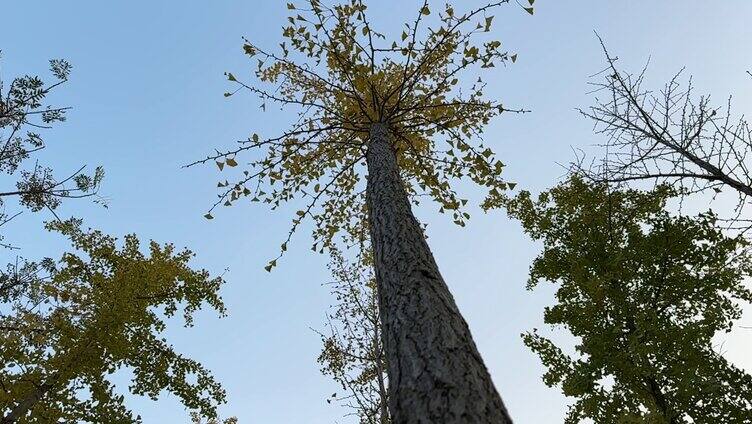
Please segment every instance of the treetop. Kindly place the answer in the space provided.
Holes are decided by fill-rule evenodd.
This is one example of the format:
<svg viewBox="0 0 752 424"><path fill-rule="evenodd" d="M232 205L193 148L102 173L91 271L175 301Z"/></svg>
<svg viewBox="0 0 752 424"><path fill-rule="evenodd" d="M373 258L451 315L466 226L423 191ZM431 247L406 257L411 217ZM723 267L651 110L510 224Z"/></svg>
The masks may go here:
<svg viewBox="0 0 752 424"><path fill-rule="evenodd" d="M451 212L455 223L463 227L470 214L464 211L468 200L461 198L454 187L456 181L467 178L488 190L481 207L486 210L499 206L502 193L515 185L500 178L504 165L482 139L483 130L492 118L510 109L484 95L487 86L479 72L516 61L517 55L503 50L501 42L490 37L495 11L510 1L495 1L460 14L449 2L438 10L426 0L400 34L392 40L377 30L368 17L366 4L361 0L328 6L317 0L308 0L304 6L288 3L289 15L278 54L246 39L242 49L254 62L253 83L229 72L225 75L237 87L225 97L245 90L258 96L263 110L270 104L296 110L295 121L283 134L267 138L254 133L234 148L220 151L190 165L215 161L220 170L238 167L245 155L256 151L242 167L242 175L219 182L220 197L206 216L210 220L217 205L229 206L242 199L270 204L274 208L293 199L304 199L305 207L298 211L287 239L280 248L284 252L292 234L303 219L310 218L315 222L313 251L327 250L340 230L351 240L363 229L359 222L365 217L364 163L372 124L386 123L406 188L415 203L425 196L439 204L440 212ZM273 259L267 269L277 264Z"/></svg>

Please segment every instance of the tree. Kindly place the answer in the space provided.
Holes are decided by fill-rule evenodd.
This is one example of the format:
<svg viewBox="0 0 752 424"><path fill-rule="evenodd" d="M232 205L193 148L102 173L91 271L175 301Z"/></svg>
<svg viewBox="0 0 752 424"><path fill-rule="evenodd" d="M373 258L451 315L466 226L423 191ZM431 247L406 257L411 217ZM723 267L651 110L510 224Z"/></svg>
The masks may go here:
<svg viewBox="0 0 752 424"><path fill-rule="evenodd" d="M5 173L9 180L0 194L0 229L20 215L23 211L8 212L8 199L17 198L21 206L33 212L45 209L53 213L64 199L96 196L104 174L102 167L96 167L94 174L84 174L85 165L63 179L56 179L51 168L40 164L38 160L33 161L33 165L28 165L33 157L46 147L42 133L57 123L65 121L68 107L53 106L45 103L46 97L68 81L72 67L66 60L56 59L50 61L50 71L54 79L53 84L45 83L40 77L27 75L14 78L7 85L0 76L0 159L0 172ZM5 291L34 277L28 273L33 271L37 265L23 260L16 259L0 272L0 291ZM0 232L0 248L17 249L10 242L3 242L4 235Z"/></svg>
<svg viewBox="0 0 752 424"><path fill-rule="evenodd" d="M64 253L58 265L48 258L35 267L35 278L22 285L1 293L3 302L11 311L0 316L0 328L2 332L0 409L3 423L89 422L127 423L140 422L123 404L123 396L115 393L108 377L123 366L132 369L134 376L130 389L132 393L156 398L163 389L177 395L188 408L199 409L205 416L214 417L216 404L224 401L225 392L201 364L178 354L161 334L166 328L165 319L181 312L187 326L192 325L193 314L205 303L224 315L224 306L218 294L223 279L210 277L207 271L193 271L187 264L193 254L187 250L177 252L173 246L150 243L148 256L141 253L138 239L133 235L127 235L119 249L115 239L98 231L82 231L76 221L49 223L49 228L68 236L78 253Z"/></svg>
<svg viewBox="0 0 752 424"><path fill-rule="evenodd" d="M663 184L652 191L620 190L604 183L588 184L577 176L534 199L527 191L508 201L509 216L519 219L526 233L543 243L543 251L532 263L528 288L533 290L541 280L557 286L555 305L545 308L544 318L548 325L565 327L578 341L573 355L534 331L523 334L524 343L537 353L548 370L542 378L548 386L560 386L565 395L576 398L564 422L576 424L587 418L599 423L745 423L752 414L752 377L730 363L712 347L712 339L718 332L728 332L741 314L739 302L752 302L752 292L744 286L744 280L752 271L749 243L742 238L725 236L716 226L716 216L708 211L695 217L671 216L665 209L666 202L680 193Z"/></svg>
<svg viewBox="0 0 752 424"><path fill-rule="evenodd" d="M367 219L373 253L385 352L388 366L390 414L395 423L441 422L445 423L472 422L506 423L511 421L462 317L438 269L421 228L410 208L423 195L438 203L442 212L451 212L455 223L464 226L469 216L465 210L466 202L454 189L456 180L467 179L489 190L481 206L486 210L500 205L502 193L512 186L500 177L503 165L479 137L489 120L510 109L484 97L484 80L468 83L465 73L515 61L517 57L502 50L500 41L481 38L490 31L494 10L509 1L501 0L458 15L450 4L436 14L426 1L396 41L390 42L370 24L363 0L355 0L329 8L318 0L309 0L304 8L288 4L291 14L279 55L245 40L244 52L259 61L255 73L258 83L246 83L230 72L226 77L238 87L226 97L243 90L259 95L264 110L268 102L297 109L293 126L278 136L265 138L254 134L235 148L211 155L197 163L216 162L219 169L234 168L246 153L256 152L236 180L220 182L221 195L206 217L219 205L231 205L242 199L266 203L275 208L288 201L305 200L305 206L297 212L289 236L281 246L282 253L296 229L306 219L313 221L313 250L328 251L339 233L347 239ZM267 265L268 271L278 263L276 258Z"/></svg>
<svg viewBox="0 0 752 424"><path fill-rule="evenodd" d="M333 279L329 286L337 302L327 316L328 334L321 333L323 348L318 360L322 367L322 373L329 375L343 388L344 394L334 393L326 402L336 401L353 410L352 415L357 416L361 424L390 424L388 405L388 380L386 372L387 368L381 338L381 326L378 313L377 288L369 248L360 249L355 259L350 262L340 250L332 250L332 258L329 266Z"/></svg>
<svg viewBox="0 0 752 424"><path fill-rule="evenodd" d="M603 81L595 82L595 92L603 95L603 100L596 98L596 104L579 112L596 123L596 131L608 137L605 147L608 154L601 165L587 170L589 175L598 181L627 182L650 180L686 188L688 193L708 192L714 196L726 188L738 195L736 214L724 218L737 227L749 227L752 223L745 215L752 193L752 177L750 159L752 155L752 130L744 117L733 119L730 97L725 107L713 106L710 96L695 97L691 79L685 84L680 83L681 72L677 74L659 91L650 91L644 87L646 68L636 75L623 72L617 66L617 60L603 47L608 64ZM583 170L580 162L574 167Z"/></svg>
<svg viewBox="0 0 752 424"><path fill-rule="evenodd" d="M199 410L205 417L215 417L217 404L225 400L225 392L204 367L174 350L164 337L167 319L181 312L187 325L191 325L194 312L207 305L224 315L224 306L218 294L223 279L210 277L208 271L194 271L187 265L193 255L189 250L177 251L171 244L149 243L149 255L144 254L135 235L127 235L122 244L98 231L82 231L80 220L60 220L54 211L63 199L94 196L104 173L99 167L91 175L82 174L83 167L63 180L56 180L50 168L38 165L24 169L24 163L45 146L37 131L63 119L66 108L43 106L43 100L54 89L67 81L71 65L63 61L51 61L51 69L58 82L47 86L38 77L26 76L13 79L5 94L0 82L0 132L4 144L0 154L0 168L11 177L17 176L16 190L0 193L0 203L13 196L19 198L21 205L32 211L49 210L55 218L46 228L69 238L74 249L57 261L48 258L35 262L18 258L0 272L0 423L46 423L55 422L130 423L141 421L124 406L124 397L116 392L109 377L120 368L128 368L134 375L130 389L132 393L155 398L164 389L178 396L186 407ZM0 226L19 214L9 215L3 209Z"/></svg>
<svg viewBox="0 0 752 424"><path fill-rule="evenodd" d="M0 171L15 180L14 187L8 187L0 193L0 226L4 225L19 215L20 212L10 213L6 211L7 199L13 197L18 198L21 205L34 212L46 209L53 211L58 207L63 199L95 196L104 175L103 168L97 167L92 175L84 174L85 165L62 179L55 178L53 170L35 160L33 166L26 166L32 156L45 148L45 143L41 132L51 128L55 123L65 121L68 107L58 107L45 104L45 98L56 89L67 82L72 68L68 61L58 59L50 61L50 70L55 80L52 84L47 84L40 77L27 75L15 78L5 87L4 81L0 78L0 163Z"/></svg>

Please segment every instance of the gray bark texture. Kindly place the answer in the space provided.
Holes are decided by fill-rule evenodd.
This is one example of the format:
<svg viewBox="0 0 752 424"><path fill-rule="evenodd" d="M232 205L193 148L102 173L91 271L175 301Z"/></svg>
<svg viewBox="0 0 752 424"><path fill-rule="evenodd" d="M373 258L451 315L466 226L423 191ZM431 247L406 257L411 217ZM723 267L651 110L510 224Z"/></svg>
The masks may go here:
<svg viewBox="0 0 752 424"><path fill-rule="evenodd" d="M472 338L469 329L443 279L426 241L421 227L412 212L409 200L400 177L395 153L387 124L377 123L371 127L367 158L368 173L367 198L372 247L374 251L375 267L383 341L387 360L389 384L389 407L393 424L416 424L439 423L443 424L480 423L507 424L512 422Z"/></svg>

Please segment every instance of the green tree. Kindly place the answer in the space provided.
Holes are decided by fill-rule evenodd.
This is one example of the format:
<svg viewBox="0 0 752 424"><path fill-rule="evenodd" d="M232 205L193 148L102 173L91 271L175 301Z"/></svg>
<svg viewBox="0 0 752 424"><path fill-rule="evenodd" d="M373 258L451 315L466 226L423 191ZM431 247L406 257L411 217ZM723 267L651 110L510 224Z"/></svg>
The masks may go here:
<svg viewBox="0 0 752 424"><path fill-rule="evenodd" d="M453 187L458 179L468 179L489 191L481 206L487 210L500 204L502 194L512 185L499 177L503 167L480 137L489 120L510 109L484 97L485 82L475 78L477 71L516 61L516 56L501 49L501 42L489 37L494 12L508 0L490 3L460 14L450 4L433 11L426 0L399 36L391 42L370 23L363 0L355 0L329 7L316 0L308 0L304 7L288 4L291 13L277 54L246 40L244 52L254 59L256 83L247 83L230 72L226 77L238 87L226 97L243 90L259 95L264 110L269 103L295 108L297 115L290 129L277 136L265 137L254 134L234 148L216 153L197 163L216 162L220 169L234 168L245 159L247 164L236 178L219 182L221 193L215 206L230 205L244 199L268 204L275 208L291 200L305 201L305 206L296 213L290 236L306 218L313 222L313 249L322 252L331 248L338 233L349 237L367 220L373 252L389 384L389 408L392 419L397 423L444 422L506 423L511 421L463 319L439 271L421 228L410 207L423 196L433 200L460 225L465 226L467 200L460 197ZM267 266L268 271L278 263L274 258ZM289 237L280 248L286 251ZM205 217L212 219L213 207Z"/></svg>
<svg viewBox="0 0 752 424"><path fill-rule="evenodd" d="M166 328L165 319L181 312L187 326L191 326L193 313L206 304L224 314L224 306L217 293L223 281L219 278L210 278L208 272L191 270L187 264L193 254L187 250L176 252L172 245L149 244L149 255L142 254L138 239L133 235L127 235L119 248L115 239L98 231L82 231L76 221L49 223L49 228L69 237L76 253L65 253L58 263L47 258L34 268L35 279L2 294L2 302L11 310L0 317L2 333L0 409L3 423L91 422L124 423L140 422L123 405L124 397L116 393L108 377L123 366L132 369L134 376L130 389L132 393L155 398L164 389L180 397L187 407L198 409L205 415L214 416L216 403L224 401L225 394L219 385L200 364L177 353L161 334Z"/></svg>
<svg viewBox="0 0 752 424"><path fill-rule="evenodd" d="M746 423L752 415L752 377L728 362L712 345L712 337L720 332L728 332L741 313L739 303L752 301L752 293L742 282L752 271L747 241L726 236L716 227L716 216L711 212L692 217L670 215L665 209L666 202L678 193L664 185L652 191L620 190L606 184L589 184L575 177L534 199L525 191L508 202L509 215L520 220L526 232L534 239L543 242L543 251L532 263L528 288L534 289L541 280L557 285L556 304L545 309L546 324L566 328L579 341L572 355L535 331L523 334L524 343L538 354L547 369L543 381L550 386L560 386L565 395L576 398L565 422L576 423L588 418L598 423Z"/></svg>
<svg viewBox="0 0 752 424"><path fill-rule="evenodd" d="M54 178L52 169L37 163L27 168L26 163L45 146L40 132L65 119L65 108L44 105L45 96L67 81L71 67L66 61L54 60L50 66L56 82L47 85L35 75L15 78L6 86L0 82L0 134L4 146L0 150L0 168L16 188L0 193L0 226L19 214L6 212L7 199L17 197L22 207L35 212L47 209L56 218L46 227L69 238L74 249L56 261L48 258L35 262L18 258L0 272L0 424L68 422L125 423L141 422L124 405L124 397L117 393L109 378L123 367L135 373L129 391L154 398L164 389L180 398L186 407L198 410L205 416L215 417L217 404L225 400L224 390L199 363L177 353L164 337L166 319L181 312L187 325L191 325L193 313L206 304L224 315L224 306L218 294L222 279L210 277L207 271L193 271L187 264L193 255L189 250L178 251L171 245L148 244L149 255L144 254L135 235L127 235L122 243L98 231L83 231L78 220L61 221L54 211L64 199L95 196L104 173L99 167L90 175L82 173L83 168L60 180Z"/></svg>

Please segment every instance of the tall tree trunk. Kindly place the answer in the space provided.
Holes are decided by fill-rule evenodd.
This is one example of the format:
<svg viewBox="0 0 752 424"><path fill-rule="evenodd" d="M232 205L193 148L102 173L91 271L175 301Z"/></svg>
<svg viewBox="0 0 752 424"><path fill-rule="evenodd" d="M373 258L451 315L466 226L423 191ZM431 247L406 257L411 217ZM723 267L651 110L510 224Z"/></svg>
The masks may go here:
<svg viewBox="0 0 752 424"><path fill-rule="evenodd" d="M483 423L506 424L512 421L494 385L472 338L469 329L443 279L426 241L421 227L412 213L410 203L399 174L395 153L387 124L377 123L371 127L367 158L368 173L367 190L367 202L378 292L383 341L386 355L389 381L389 407L393 424L442 423Z"/></svg>
<svg viewBox="0 0 752 424"><path fill-rule="evenodd" d="M28 413L45 395L52 387L46 384L42 384L24 398L14 407L10 409L9 413L0 419L0 424L12 424Z"/></svg>

